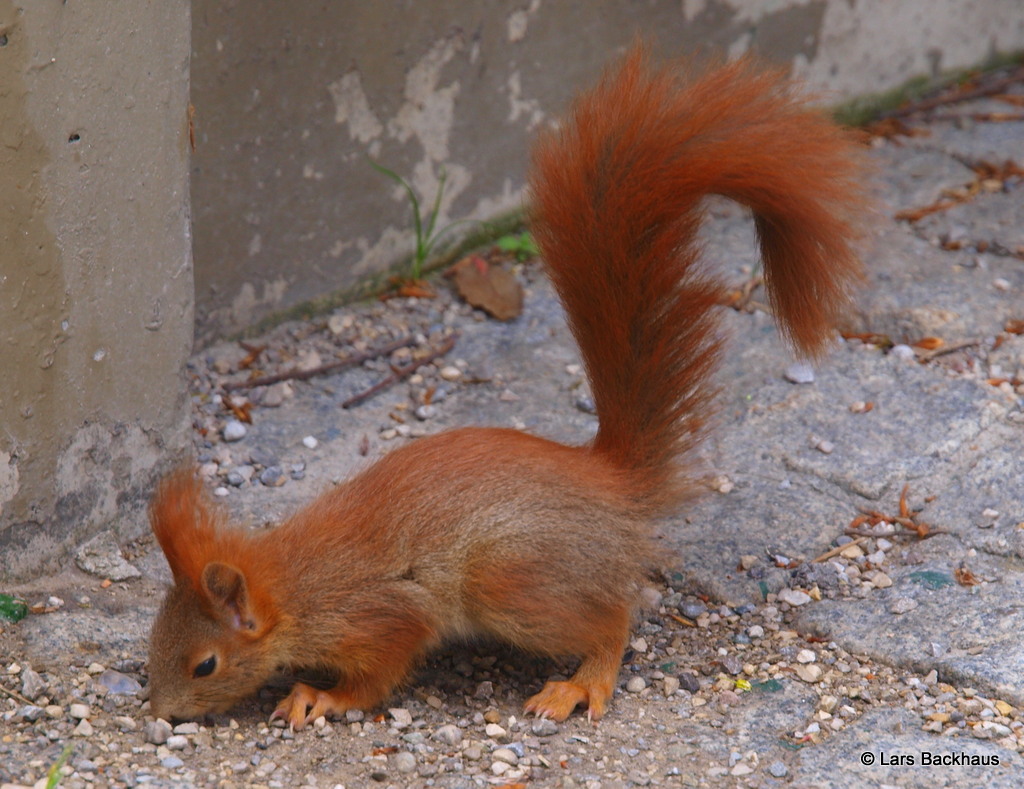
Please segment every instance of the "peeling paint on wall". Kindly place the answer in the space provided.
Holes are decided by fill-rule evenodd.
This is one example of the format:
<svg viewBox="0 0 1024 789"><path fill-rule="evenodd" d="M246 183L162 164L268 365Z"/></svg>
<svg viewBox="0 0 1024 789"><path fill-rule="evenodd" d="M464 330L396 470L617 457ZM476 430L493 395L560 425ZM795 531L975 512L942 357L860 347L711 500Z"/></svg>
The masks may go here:
<svg viewBox="0 0 1024 789"><path fill-rule="evenodd" d="M523 40L526 36L530 17L535 16L541 5L541 0L531 0L530 5L525 9L518 9L509 14L507 24L507 37L510 42L518 42Z"/></svg>
<svg viewBox="0 0 1024 789"><path fill-rule="evenodd" d="M226 320L230 325L245 326L252 324L256 318L256 312L262 308L277 309L281 304L282 300L288 289L289 283L284 277L273 280L260 283L261 293L257 296L257 285L252 282L244 282L228 307L217 314L210 316L218 320Z"/></svg>
<svg viewBox="0 0 1024 789"><path fill-rule="evenodd" d="M531 131L537 127L543 120L545 116L537 98L527 99L522 98L521 73L517 70L509 75L507 84L510 110L509 108L508 122L514 123L524 116L528 116L527 129Z"/></svg>
<svg viewBox="0 0 1024 789"><path fill-rule="evenodd" d="M0 515L2 515L4 509L4 505L15 497L19 490L19 474L17 464L13 462L13 458L11 454L4 452L0 452Z"/></svg>
<svg viewBox="0 0 1024 789"><path fill-rule="evenodd" d="M340 79L327 86L335 105L335 124L348 124L350 138L366 145L381 136L384 127L372 110L362 86L359 72L352 70Z"/></svg>
<svg viewBox="0 0 1024 789"><path fill-rule="evenodd" d="M405 102L387 125L389 135L403 144L414 136L420 143L428 160L443 162L448 158L448 144L453 122L455 100L461 88L457 81L438 88L442 69L454 56L461 47L461 36L450 36L435 43L424 57L407 74L404 91Z"/></svg>

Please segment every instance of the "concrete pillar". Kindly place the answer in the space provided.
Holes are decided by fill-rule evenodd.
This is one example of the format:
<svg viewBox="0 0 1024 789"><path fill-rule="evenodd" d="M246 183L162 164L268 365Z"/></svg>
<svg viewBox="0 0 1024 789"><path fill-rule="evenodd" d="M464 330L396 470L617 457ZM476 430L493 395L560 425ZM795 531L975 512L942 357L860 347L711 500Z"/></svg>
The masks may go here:
<svg viewBox="0 0 1024 789"><path fill-rule="evenodd" d="M157 468L172 463L188 443L188 406L183 370L192 342L193 290L189 212L189 93L190 0L74 0L33 0L23 3L0 0L0 579L22 576L41 569L89 534L111 527L122 539L144 529L143 508Z"/></svg>

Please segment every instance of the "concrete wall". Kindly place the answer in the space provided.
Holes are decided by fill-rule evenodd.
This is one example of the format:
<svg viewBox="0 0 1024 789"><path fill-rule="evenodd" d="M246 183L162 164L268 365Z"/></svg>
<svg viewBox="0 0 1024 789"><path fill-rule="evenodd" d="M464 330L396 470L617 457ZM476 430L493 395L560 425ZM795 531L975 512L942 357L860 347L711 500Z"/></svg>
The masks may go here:
<svg viewBox="0 0 1024 789"><path fill-rule="evenodd" d="M188 190L188 109L190 30L188 0L73 0L34 0L21 4L0 0L0 489L0 580L39 569L81 538L108 527L123 537L143 530L142 508L156 467L172 460L188 443L188 412L182 370L191 346L193 310Z"/></svg>
<svg viewBox="0 0 1024 789"><path fill-rule="evenodd" d="M706 47L734 53L757 48L840 97L890 87L911 76L978 62L995 50L1024 49L1024 19L1019 0L592 0L588 1L381 0L373 3L260 0L0 0L0 581L50 566L69 546L104 528L126 538L144 530L143 506L155 474L188 448L188 403L183 368L192 344L193 298L189 204L189 54L192 35L194 92L199 133L193 187L198 325L203 339L246 326L269 312L353 283L393 263L411 248L408 207L399 191L366 163L367 155L408 176L422 195L432 199L441 165L448 171L445 217L488 217L519 206L530 138L639 30L666 56Z"/></svg>
<svg viewBox="0 0 1024 789"><path fill-rule="evenodd" d="M486 217L519 206L529 143L536 128L561 112L570 96L640 31L664 55L686 54L702 47L737 54L752 48L778 61L837 99L891 88L915 76L979 63L995 51L1024 49L1024 8L1019 0L581 0L462 0L282 3L277 0L194 0L193 100L198 112L199 145L192 172L199 341L246 326L268 313L335 289L345 289L396 261L411 248L409 210L403 195L365 163L369 155L411 179L424 199L433 199L440 165L448 171L445 217Z"/></svg>

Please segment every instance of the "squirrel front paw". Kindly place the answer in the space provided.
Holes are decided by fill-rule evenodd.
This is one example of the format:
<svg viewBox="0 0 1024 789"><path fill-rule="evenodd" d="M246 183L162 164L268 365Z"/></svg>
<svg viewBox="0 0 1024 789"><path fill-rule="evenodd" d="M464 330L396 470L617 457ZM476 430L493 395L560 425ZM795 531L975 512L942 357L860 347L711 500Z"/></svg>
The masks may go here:
<svg viewBox="0 0 1024 789"><path fill-rule="evenodd" d="M296 732L319 717L330 714L341 715L354 706L348 694L337 689L327 690L319 690L303 683L296 683L288 696L282 700L270 717L271 721L280 718L286 721Z"/></svg>

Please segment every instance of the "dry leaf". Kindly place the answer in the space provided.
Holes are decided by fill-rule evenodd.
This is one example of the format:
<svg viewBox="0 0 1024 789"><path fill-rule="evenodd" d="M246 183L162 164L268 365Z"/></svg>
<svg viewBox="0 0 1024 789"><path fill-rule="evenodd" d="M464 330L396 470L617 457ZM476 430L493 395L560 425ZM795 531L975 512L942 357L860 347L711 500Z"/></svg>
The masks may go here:
<svg viewBox="0 0 1024 789"><path fill-rule="evenodd" d="M251 413L252 407L252 403L248 401L244 401L237 405L230 396L223 399L224 405L233 415L238 421L248 424L252 424L252 418Z"/></svg>
<svg viewBox="0 0 1024 789"><path fill-rule="evenodd" d="M521 314L523 305L523 289L514 276L503 268L489 265L486 260L477 255L471 255L456 263L449 271L461 296L471 305L482 309L499 320L509 320Z"/></svg>
<svg viewBox="0 0 1024 789"><path fill-rule="evenodd" d="M249 369L256 363L261 355L267 348L268 344L258 345L253 345L243 342L239 342L240 347L247 351L247 355L239 362L238 369Z"/></svg>
<svg viewBox="0 0 1024 789"><path fill-rule="evenodd" d="M1019 335L1024 334L1024 320L1016 319L1011 319L1004 325L1004 331L1011 334Z"/></svg>
<svg viewBox="0 0 1024 789"><path fill-rule="evenodd" d="M964 565L962 565L954 569L954 576L959 585L967 587L974 586L980 583L980 579Z"/></svg>
<svg viewBox="0 0 1024 789"><path fill-rule="evenodd" d="M873 136L886 138L892 140L899 136L912 137L925 137L930 136L931 132L927 129L909 126L901 120L897 118L891 117L870 124L866 127L866 131Z"/></svg>
<svg viewBox="0 0 1024 789"><path fill-rule="evenodd" d="M933 337L925 337L913 343L913 346L928 351L936 350L944 346L944 342L941 338Z"/></svg>
<svg viewBox="0 0 1024 789"><path fill-rule="evenodd" d="M894 343L887 335L869 332L860 333L843 331L840 335L847 340L856 340L868 345L873 345L885 348L892 347Z"/></svg>

